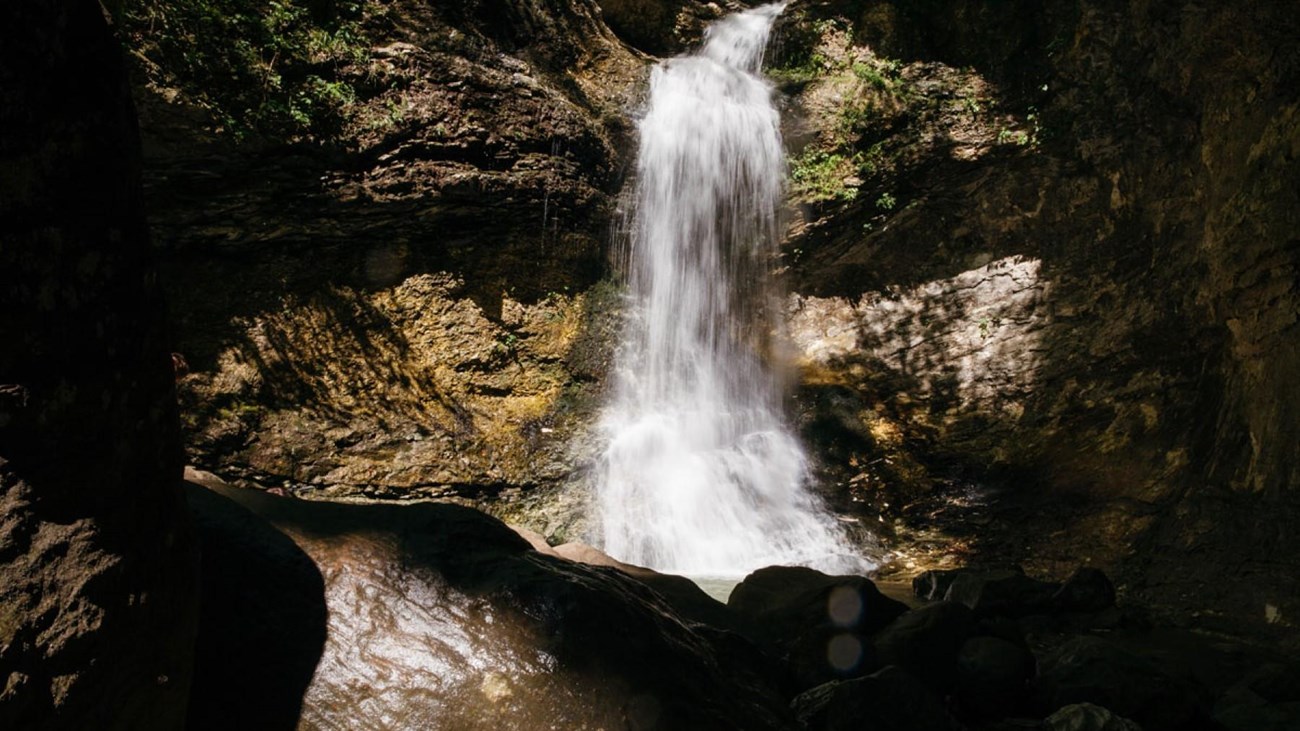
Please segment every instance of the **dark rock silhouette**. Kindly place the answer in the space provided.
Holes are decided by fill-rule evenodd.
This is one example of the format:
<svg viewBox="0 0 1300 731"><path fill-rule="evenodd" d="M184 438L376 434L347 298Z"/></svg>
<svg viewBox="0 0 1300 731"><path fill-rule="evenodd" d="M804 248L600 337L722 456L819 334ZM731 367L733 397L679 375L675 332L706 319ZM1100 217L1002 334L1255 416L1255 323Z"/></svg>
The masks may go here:
<svg viewBox="0 0 1300 731"><path fill-rule="evenodd" d="M139 140L118 41L110 31L99 3L20 0L0 8L0 727L8 729L176 729L182 721L188 692L195 620L195 548L180 493L181 455L170 356L141 197Z"/></svg>

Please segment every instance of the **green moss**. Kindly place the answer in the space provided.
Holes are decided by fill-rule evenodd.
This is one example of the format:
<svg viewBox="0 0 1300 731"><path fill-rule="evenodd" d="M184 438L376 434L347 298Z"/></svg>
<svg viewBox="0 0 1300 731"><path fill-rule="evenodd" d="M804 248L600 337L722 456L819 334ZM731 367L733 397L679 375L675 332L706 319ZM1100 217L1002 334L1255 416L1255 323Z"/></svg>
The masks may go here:
<svg viewBox="0 0 1300 731"><path fill-rule="evenodd" d="M790 176L793 192L797 198L809 202L816 202L836 200L845 201L855 199L858 187L848 184L857 167L852 159L838 152L810 148L790 159Z"/></svg>
<svg viewBox="0 0 1300 731"><path fill-rule="evenodd" d="M893 92L899 90L902 85L902 81L899 73L903 64L897 60L882 60L876 63L856 62L851 65L854 76L864 83L879 91Z"/></svg>
<svg viewBox="0 0 1300 731"><path fill-rule="evenodd" d="M770 67L766 70L767 75L779 83L804 83L809 82L825 74L831 67L830 61L822 54L814 52L804 57L793 60L785 65Z"/></svg>

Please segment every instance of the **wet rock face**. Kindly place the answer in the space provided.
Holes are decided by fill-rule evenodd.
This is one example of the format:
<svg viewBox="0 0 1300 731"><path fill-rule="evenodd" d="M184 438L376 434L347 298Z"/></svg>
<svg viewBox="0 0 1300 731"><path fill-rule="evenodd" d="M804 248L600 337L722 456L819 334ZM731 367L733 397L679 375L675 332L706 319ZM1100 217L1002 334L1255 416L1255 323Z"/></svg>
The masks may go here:
<svg viewBox="0 0 1300 731"><path fill-rule="evenodd" d="M194 549L177 488L181 468L171 360L163 337L160 299L148 253L148 241L140 195L138 139L119 48L97 3L18 2L0 9L0 325L0 685L0 726L7 728L176 729L182 721L188 689L195 613L193 589Z"/></svg>
<svg viewBox="0 0 1300 731"><path fill-rule="evenodd" d="M1192 595L1207 576L1239 577L1228 556L1270 576L1266 590L1253 580L1196 600L1259 620L1295 615L1294 558L1296 539L1283 528L1300 510L1295 461L1283 458L1300 432L1295 391L1285 386L1296 369L1297 256L1296 80L1300 62L1286 40L1297 22L1268 2L1210 8L1191 3L1114 7L1101 2L1049 8L1026 3L826 3L794 8L775 71L787 92L796 195L805 212L786 249L791 268L793 335L804 356L807 404L832 404L838 421L858 420L827 440L858 467L836 476L864 503L900 505L953 475L999 480L1036 505L1054 537L1029 549L1047 570L1085 554L1172 605ZM826 419L811 413L812 434ZM1180 560L1190 551L1206 560Z"/></svg>
<svg viewBox="0 0 1300 731"><path fill-rule="evenodd" d="M516 728L529 727L671 729L778 729L793 724L779 692L730 645L740 638L684 623L656 594L612 568L586 566L536 552L512 530L477 511L450 505L348 505L312 503L225 488L222 495L193 485L190 499L203 535L205 555L217 559L204 573L205 596L218 601L204 616L191 718L202 728L231 728L260 718L261 708L273 710L290 728L295 710L304 729L349 726L360 716L377 728ZM230 704L232 696L253 699L248 704ZM272 659L273 672L262 669L261 660ZM236 664L250 673L229 672ZM250 640L273 638L267 646Z"/></svg>

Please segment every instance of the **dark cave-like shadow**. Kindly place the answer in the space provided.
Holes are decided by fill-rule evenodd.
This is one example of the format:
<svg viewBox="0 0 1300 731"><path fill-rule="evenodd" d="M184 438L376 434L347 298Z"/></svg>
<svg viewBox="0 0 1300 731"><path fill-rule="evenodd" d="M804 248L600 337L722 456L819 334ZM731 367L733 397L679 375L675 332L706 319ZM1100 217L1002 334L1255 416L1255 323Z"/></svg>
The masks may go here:
<svg viewBox="0 0 1300 731"><path fill-rule="evenodd" d="M200 618L187 726L188 731L227 731L234 729L296 730L304 696L325 646L327 615L323 579L315 563L286 536L244 508L200 486L186 482L185 492L201 543Z"/></svg>

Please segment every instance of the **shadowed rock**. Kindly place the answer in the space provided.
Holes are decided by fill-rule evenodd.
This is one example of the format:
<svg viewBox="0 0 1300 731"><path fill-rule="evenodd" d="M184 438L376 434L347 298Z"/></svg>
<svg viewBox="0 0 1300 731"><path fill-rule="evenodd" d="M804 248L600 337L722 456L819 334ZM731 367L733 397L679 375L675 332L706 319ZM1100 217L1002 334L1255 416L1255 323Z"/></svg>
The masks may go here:
<svg viewBox="0 0 1300 731"><path fill-rule="evenodd" d="M995 571L961 570L953 577L944 598L948 601L962 603L981 616L1005 615L1015 617L1044 612L1052 608L1052 600L1060 585L1033 579L1018 571Z"/></svg>
<svg viewBox="0 0 1300 731"><path fill-rule="evenodd" d="M897 665L907 670L933 690L944 694L951 690L957 679L957 659L963 644L975 631L975 620L972 611L961 604L942 602L909 611L896 619L875 636L874 646L882 662Z"/></svg>
<svg viewBox="0 0 1300 731"><path fill-rule="evenodd" d="M1100 612L1115 606L1116 594L1115 589L1109 578L1099 569L1084 567L1075 571L1052 597L1050 603L1053 608L1059 611L1076 612Z"/></svg>
<svg viewBox="0 0 1300 731"><path fill-rule="evenodd" d="M1060 709L1045 720L1042 728L1046 731L1143 731L1139 725L1115 714L1105 708L1089 703L1069 705Z"/></svg>
<svg viewBox="0 0 1300 731"><path fill-rule="evenodd" d="M368 505L314 503L219 487L221 495L196 498L207 552L221 552L221 536L237 536L262 546L258 560L281 566L245 575L252 582L289 576L314 594L297 605L308 626L297 631L295 668L307 667L318 650L319 661L304 688L295 680L278 683L276 692L299 697L267 699L281 709L300 700L302 726L320 728L349 727L362 717L376 729L586 727L653 729L782 729L793 723L772 683L745 662L744 641L734 634L692 630L657 593L615 569L575 563L539 553L507 526L471 509L446 504ZM200 668L210 698L229 697L238 682ZM211 727L229 726L242 711L212 704ZM323 647L314 648L311 627L320 606L327 610ZM324 583L313 590L302 556L314 565ZM230 601L231 611L258 610L258 602ZM216 629L240 632L241 619L231 616ZM214 647L236 638L204 636L204 645ZM252 584L226 587L231 591L258 592Z"/></svg>
<svg viewBox="0 0 1300 731"><path fill-rule="evenodd" d="M185 715L196 613L193 575L197 558L177 485L181 469L172 369L141 200L139 141L119 45L99 3L17 0L0 5L0 729L144 730L177 728Z"/></svg>
<svg viewBox="0 0 1300 731"><path fill-rule="evenodd" d="M889 666L866 677L828 683L804 692L792 702L792 707L807 731L857 731L861 729L876 731L943 731L961 727L947 712L940 699L915 678L900 668Z"/></svg>
<svg viewBox="0 0 1300 731"><path fill-rule="evenodd" d="M1200 696L1201 691L1189 682L1172 676L1161 668L1109 641L1094 637L1080 637L1067 641L1041 660L1036 685L1041 702L1049 709L1076 703L1094 703L1139 723L1146 731L1211 729L1213 724Z"/></svg>
<svg viewBox="0 0 1300 731"><path fill-rule="evenodd" d="M1029 683L1035 673L1035 662L1032 654L1022 645L997 637L979 636L970 638L963 643L957 657L957 679L955 694L959 700L963 715L975 718L996 718L1019 714L1028 700Z"/></svg>
<svg viewBox="0 0 1300 731"><path fill-rule="evenodd" d="M804 567L768 567L750 574L732 591L727 606L745 622L748 633L774 649L788 661L799 688L808 688L832 680L864 674L878 668L869 637L908 609L906 605L883 595L869 579L856 576L831 576Z"/></svg>

